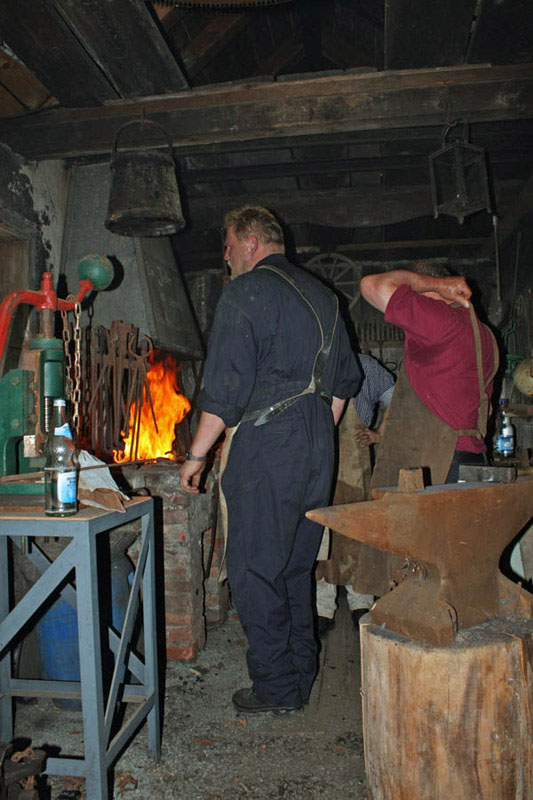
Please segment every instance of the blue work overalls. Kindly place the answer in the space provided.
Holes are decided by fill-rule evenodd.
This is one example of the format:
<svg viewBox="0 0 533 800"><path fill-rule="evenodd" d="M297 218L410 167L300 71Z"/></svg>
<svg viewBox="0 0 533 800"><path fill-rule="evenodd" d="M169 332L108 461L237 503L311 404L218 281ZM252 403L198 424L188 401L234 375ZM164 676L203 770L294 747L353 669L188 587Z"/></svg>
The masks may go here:
<svg viewBox="0 0 533 800"><path fill-rule="evenodd" d="M269 416L268 410L307 388L322 341L316 314L325 333L334 330L336 304L332 293L315 279L292 265L281 255L269 256L264 263L284 271L302 290L313 307L313 311L284 278L259 265L227 286L217 310L199 403L204 410L220 415L230 427L241 422L234 436L222 482L228 513L227 567L232 596L249 643L247 660L254 691L262 699L283 706L301 705L308 697L317 669L317 648L313 628L312 572L323 529L305 518L305 511L328 504L334 468L333 417L327 396L348 397L355 393L360 378L343 323L338 321L324 365L321 384L316 394L304 394L279 413ZM257 425L259 415L266 409L268 421Z"/></svg>

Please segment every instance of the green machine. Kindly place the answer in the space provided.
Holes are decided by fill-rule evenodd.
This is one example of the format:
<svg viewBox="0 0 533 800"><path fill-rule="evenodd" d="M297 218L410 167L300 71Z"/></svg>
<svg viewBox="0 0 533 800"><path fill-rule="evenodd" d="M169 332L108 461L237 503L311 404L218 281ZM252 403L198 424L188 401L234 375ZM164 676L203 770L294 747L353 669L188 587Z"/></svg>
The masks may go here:
<svg viewBox="0 0 533 800"><path fill-rule="evenodd" d="M73 300L58 299L49 272L43 272L40 291L18 290L9 294L0 305L0 363L4 363L4 355L9 335L11 321L16 308L22 303L30 304L39 310L40 316L39 332L22 351L19 368L8 371L0 380L0 477L26 473L42 469L44 465L43 448L52 414L53 400L65 395L65 358L63 341L54 337L54 312L73 310L90 292L106 289L113 279L113 267L106 255L94 254L85 256L78 265L79 291ZM0 494L42 494L44 489L42 484L0 483Z"/></svg>

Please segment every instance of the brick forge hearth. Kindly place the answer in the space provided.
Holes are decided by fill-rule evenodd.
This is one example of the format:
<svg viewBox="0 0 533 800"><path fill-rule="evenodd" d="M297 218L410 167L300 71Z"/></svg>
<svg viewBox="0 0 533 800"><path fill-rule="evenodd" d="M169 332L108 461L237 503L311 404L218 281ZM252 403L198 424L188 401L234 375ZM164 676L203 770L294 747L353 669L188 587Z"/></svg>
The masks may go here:
<svg viewBox="0 0 533 800"><path fill-rule="evenodd" d="M179 485L179 470L176 464L157 464L137 468L124 465L122 472L132 490L146 489L156 499L156 538L163 546L157 569L164 571L164 602L166 650L168 659L192 660L205 645L206 627L223 621L226 617L229 604L227 583L219 583L223 547L220 526L212 547L212 530L217 517L216 464L206 480L205 494L193 495L184 492ZM136 561L137 547L135 542L128 554ZM209 566L209 574L203 574Z"/></svg>

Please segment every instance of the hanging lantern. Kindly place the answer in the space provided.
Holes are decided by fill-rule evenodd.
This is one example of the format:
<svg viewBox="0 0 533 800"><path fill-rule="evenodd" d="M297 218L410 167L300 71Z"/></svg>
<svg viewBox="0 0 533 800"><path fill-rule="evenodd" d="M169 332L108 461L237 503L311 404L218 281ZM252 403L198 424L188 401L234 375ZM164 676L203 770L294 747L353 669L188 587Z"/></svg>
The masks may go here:
<svg viewBox="0 0 533 800"><path fill-rule="evenodd" d="M105 227L115 234L130 237L151 237L174 234L185 226L179 194L172 151L172 140L164 128L151 120L142 118L125 124L117 132L110 164L112 176L108 210ZM130 126L139 125L143 134L145 124L155 125L163 132L168 140L168 152L154 149L143 149L138 144L136 149L118 150L119 138L123 131Z"/></svg>
<svg viewBox="0 0 533 800"><path fill-rule="evenodd" d="M466 216L484 209L491 213L491 202L485 152L484 148L475 146L469 143L465 123L463 139L458 138L447 144L446 139L450 126L445 129L443 137L443 146L437 151L429 155L429 165L434 217L438 219L439 213L456 216L462 225Z"/></svg>

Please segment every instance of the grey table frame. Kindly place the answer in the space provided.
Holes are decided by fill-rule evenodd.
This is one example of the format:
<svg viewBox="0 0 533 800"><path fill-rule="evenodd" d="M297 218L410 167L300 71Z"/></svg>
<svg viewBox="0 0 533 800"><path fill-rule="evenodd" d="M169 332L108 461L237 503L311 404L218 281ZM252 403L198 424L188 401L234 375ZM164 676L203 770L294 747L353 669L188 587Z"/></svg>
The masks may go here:
<svg viewBox="0 0 533 800"><path fill-rule="evenodd" d="M72 775L86 778L87 800L105 800L109 797L108 770L146 718L149 753L156 762L160 757L160 722L156 616L153 500L145 498L128 503L125 514L86 507L73 517L54 518L33 510L0 512L0 741L11 741L14 730L13 696L81 698L84 741L84 758L47 758L46 773L54 775ZM15 679L12 669L12 648L18 633L38 612L42 605L73 569L75 574L76 589L68 582L61 591L61 597L77 608L80 661L80 682ZM104 698L97 558L97 537L135 519L141 519L141 544L121 634L108 628L107 641L114 655L115 665L108 692ZM14 607L10 609L10 590L9 539L22 550L43 575ZM35 542L34 537L71 537L70 543L52 563ZM129 646L140 601L141 586L144 636L144 662L131 651ZM121 729L110 739L116 710L122 702L137 703L136 711L127 715ZM126 668L136 677L140 684L125 684Z"/></svg>

